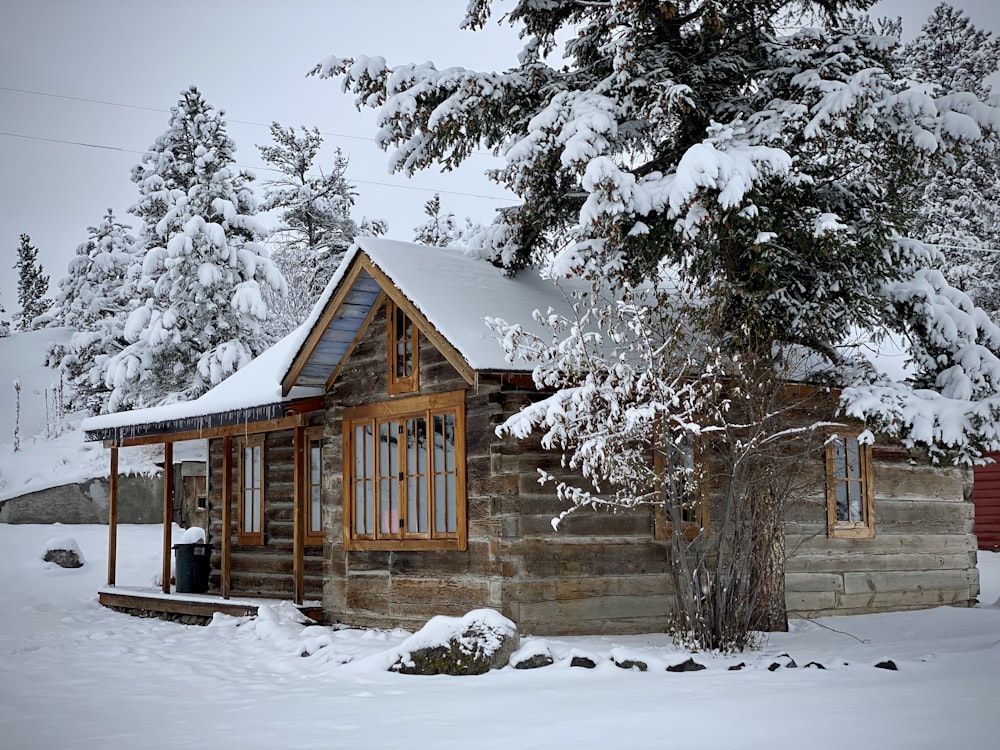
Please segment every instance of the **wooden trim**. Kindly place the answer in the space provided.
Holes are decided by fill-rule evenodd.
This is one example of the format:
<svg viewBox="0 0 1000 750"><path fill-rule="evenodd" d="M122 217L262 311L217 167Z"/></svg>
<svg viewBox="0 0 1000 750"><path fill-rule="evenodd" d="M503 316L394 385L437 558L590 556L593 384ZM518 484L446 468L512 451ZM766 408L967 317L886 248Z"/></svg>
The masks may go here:
<svg viewBox="0 0 1000 750"><path fill-rule="evenodd" d="M872 453L871 445L859 444L860 478L863 520L859 522L843 522L837 520L836 495L836 486L837 482L834 447L834 440L831 436L825 447L827 517L828 537L862 539L872 538L876 537ZM844 441L846 451L848 438L857 438L859 433L842 433L838 431L835 439Z"/></svg>
<svg viewBox="0 0 1000 750"><path fill-rule="evenodd" d="M322 480L324 463L323 450L323 445L325 437L325 429L321 426L305 428L305 454L303 459L304 467L303 503L304 513L303 517L304 541L305 545L322 545L324 541L324 531L322 527L322 515L323 497ZM311 490L313 484L318 484L320 488L320 515L318 532L312 529L311 501L312 503ZM311 465L311 453L313 445L317 441L320 445L320 475L318 483L313 481Z"/></svg>
<svg viewBox="0 0 1000 750"><path fill-rule="evenodd" d="M368 272L382 287L393 302L401 308L433 345L469 384L474 384L476 376L476 372L446 338L436 330L426 318L398 288L385 273L380 270L367 256L361 255L361 263Z"/></svg>
<svg viewBox="0 0 1000 750"><path fill-rule="evenodd" d="M370 550L465 550L467 546L467 521L465 419L465 390L417 396L372 404L345 410L342 419L343 441L343 542L345 549ZM406 534L403 524L407 505L406 488L401 472L399 480L400 529L398 538L377 538L379 518L374 519L374 533L359 535L355 532L354 505L354 427L366 423L370 424L377 440L378 424L391 420L402 422L411 417L424 417L427 421L427 430L432 434L434 416L455 415L455 532L435 532L433 450L428 451L427 471L428 511L428 531L424 534ZM373 481L376 500L376 516L378 516L378 456L373 461ZM399 467L406 466L405 458L400 454ZM405 450L402 443L398 450Z"/></svg>
<svg viewBox="0 0 1000 750"><path fill-rule="evenodd" d="M232 439L229 435L222 437L222 468L221 499L222 505L221 514L222 534L221 557L221 574L220 587L223 598L229 599L231 591L231 562L232 540L231 532L232 501Z"/></svg>
<svg viewBox="0 0 1000 750"><path fill-rule="evenodd" d="M280 418L253 422L249 422L219 427L122 439L118 441L107 441L107 443L116 444L122 447L129 447L212 438L245 436L268 432L291 429L297 426L308 423L309 413L299 413Z"/></svg>
<svg viewBox="0 0 1000 750"><path fill-rule="evenodd" d="M365 268L359 261L360 251L351 262L351 266L343 277L335 294L327 303L306 339L300 347L287 372L281 382L282 390L282 395L288 395L295 382L300 376L313 352L320 342L337 312Z"/></svg>
<svg viewBox="0 0 1000 750"><path fill-rule="evenodd" d="M166 441L163 445L163 534L162 565L161 569L162 581L161 585L163 593L169 594L171 590L171 564L172 542L173 502L174 477L173 466L173 444Z"/></svg>
<svg viewBox="0 0 1000 750"><path fill-rule="evenodd" d="M419 392L419 346L420 330L414 319L410 318L396 303L389 299L386 304L387 361L387 391L390 396ZM408 341L411 347L411 371L409 375L399 376L399 345ZM411 339L397 338L396 333L401 317L409 323Z"/></svg>
<svg viewBox="0 0 1000 750"><path fill-rule="evenodd" d="M293 600L295 604L301 604L304 597L304 541L307 513L303 513L305 500L308 494L307 475L305 462L307 442L305 427L295 427L293 438Z"/></svg>
<svg viewBox="0 0 1000 750"><path fill-rule="evenodd" d="M118 496L119 490L118 467L118 447L112 447L110 451L109 490L109 512L108 521L109 525L108 544L108 563L107 582L108 586L114 586L116 582L117 529L118 517Z"/></svg>
<svg viewBox="0 0 1000 750"><path fill-rule="evenodd" d="M237 522L237 543L243 545L263 545L265 538L265 522L264 513L266 492L265 461L265 434L254 434L237 440L238 467ZM258 509L260 522L260 527L258 531L250 531L246 530L245 505L245 457L246 449L251 449L256 447L260 449L259 471L260 469L259 505Z"/></svg>

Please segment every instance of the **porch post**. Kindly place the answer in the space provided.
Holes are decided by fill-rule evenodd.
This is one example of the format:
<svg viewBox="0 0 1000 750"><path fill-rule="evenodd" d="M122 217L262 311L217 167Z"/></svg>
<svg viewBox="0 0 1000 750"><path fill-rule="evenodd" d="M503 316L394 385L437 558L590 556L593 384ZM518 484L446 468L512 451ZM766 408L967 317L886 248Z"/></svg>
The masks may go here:
<svg viewBox="0 0 1000 750"><path fill-rule="evenodd" d="M305 468L306 453L305 446L305 427L297 426L294 431L293 492L293 598L294 604L302 604L304 596L304 542L305 520L304 506L306 499L305 477L306 473Z"/></svg>
<svg viewBox="0 0 1000 750"><path fill-rule="evenodd" d="M173 469L173 442L163 442L163 530L162 579L162 591L168 595L171 591L171 560L174 474Z"/></svg>
<svg viewBox="0 0 1000 750"><path fill-rule="evenodd" d="M108 563L107 582L108 586L114 586L116 582L117 523L118 515L118 447L113 445L110 449L109 490L109 514L108 521L109 525L108 538Z"/></svg>
<svg viewBox="0 0 1000 750"><path fill-rule="evenodd" d="M231 585L231 515L232 493L232 438L226 434L222 439L221 523L222 527L220 587L223 598L228 599L230 595Z"/></svg>

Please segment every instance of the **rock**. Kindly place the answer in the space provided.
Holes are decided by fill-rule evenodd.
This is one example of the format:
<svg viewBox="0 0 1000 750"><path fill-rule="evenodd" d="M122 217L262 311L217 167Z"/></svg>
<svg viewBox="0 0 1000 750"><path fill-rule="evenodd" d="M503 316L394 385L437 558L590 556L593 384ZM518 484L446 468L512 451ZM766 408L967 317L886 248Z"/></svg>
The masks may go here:
<svg viewBox="0 0 1000 750"><path fill-rule="evenodd" d="M588 669L592 669L596 667L596 662L588 656L573 656L570 665L572 667L579 667Z"/></svg>
<svg viewBox="0 0 1000 750"><path fill-rule="evenodd" d="M554 663L554 659L548 646L544 641L534 640L521 648L511 656L509 664L516 669L534 669L549 666Z"/></svg>
<svg viewBox="0 0 1000 750"><path fill-rule="evenodd" d="M815 667L822 670L826 669L824 665L818 662L812 661L805 665L805 668Z"/></svg>
<svg viewBox="0 0 1000 750"><path fill-rule="evenodd" d="M70 537L49 540L46 544L43 558L44 562L52 562L63 568L81 568L85 562L76 540Z"/></svg>
<svg viewBox="0 0 1000 750"><path fill-rule="evenodd" d="M877 668L893 671L898 671L897 665L891 660L886 660L873 665Z"/></svg>
<svg viewBox="0 0 1000 750"><path fill-rule="evenodd" d="M779 655L778 660L769 665L768 670L772 672L782 667L789 668L798 668L796 662L786 653Z"/></svg>
<svg viewBox="0 0 1000 750"><path fill-rule="evenodd" d="M744 662L739 663L728 667L728 671L737 671L742 670L746 666Z"/></svg>
<svg viewBox="0 0 1000 750"><path fill-rule="evenodd" d="M390 671L421 675L445 674L457 676L482 674L506 665L519 644L519 638L515 624L492 609L481 609L470 612L461 618L440 616L432 618L422 629L400 644L398 656L390 667Z"/></svg>
<svg viewBox="0 0 1000 750"><path fill-rule="evenodd" d="M671 672L689 672L705 670L705 666L696 662L690 657L685 661L675 665L666 666L666 671Z"/></svg>
<svg viewBox="0 0 1000 750"><path fill-rule="evenodd" d="M648 666L646 662L639 660L625 659L623 660L613 660L616 666L622 669L630 670L634 669L643 672L647 672Z"/></svg>

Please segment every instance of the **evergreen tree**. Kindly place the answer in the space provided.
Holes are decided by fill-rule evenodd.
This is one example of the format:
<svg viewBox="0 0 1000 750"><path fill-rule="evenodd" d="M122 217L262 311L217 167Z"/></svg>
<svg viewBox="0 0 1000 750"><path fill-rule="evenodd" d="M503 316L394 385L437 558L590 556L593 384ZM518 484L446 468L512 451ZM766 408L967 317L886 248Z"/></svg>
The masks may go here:
<svg viewBox="0 0 1000 750"><path fill-rule="evenodd" d="M423 224L414 228L414 242L432 246L446 247L456 239L457 229L454 213L443 214L441 206L440 195L436 194L424 204L424 213L430 218Z"/></svg>
<svg viewBox="0 0 1000 750"><path fill-rule="evenodd" d="M123 330L129 344L109 361L105 380L112 390L108 408L113 411L197 397L251 360L270 345L263 326L269 314L261 293L261 284L281 291L285 283L262 244L263 230L255 218L257 205L251 189L252 176L235 168L235 144L228 136L223 113L207 103L196 87L189 88L172 110L168 127L133 169L131 179L139 187L139 200L129 211L140 219L139 252L129 276L130 294L136 300Z"/></svg>
<svg viewBox="0 0 1000 750"><path fill-rule="evenodd" d="M559 493L577 508L663 503L673 512L684 506L683 481L659 480L667 499L653 500L632 480L619 492L596 493L589 480L606 487L628 476L633 453L617 446L652 445L666 458L705 435L732 471L724 474L722 518L751 517L749 529L723 525L686 543L676 523L671 542L675 581L694 595L677 601L678 627L707 647L743 646L751 630L784 627L781 449L797 434L771 405L785 377L803 377L790 354L803 352L812 378L823 374L842 387L841 410L910 445L968 462L1000 446L1000 329L935 270L936 251L905 237L914 216L910 196L923 171L935 169L942 155L997 135L1000 113L971 94L942 96L915 85L898 71L898 37L854 17L873 0L638 0L622 3L520 0L503 18L521 26L525 45L514 68L499 74L413 64L389 67L383 58L326 59L313 72L341 79L360 107L378 107L379 142L393 151L392 169L409 173L431 166L453 169L477 148L504 153L507 162L489 176L522 198L482 233L482 254L513 272L537 265L553 279L576 275L595 282L595 294L580 304L580 321L554 321L557 343L526 339L517 326L494 321L503 342L536 361L535 382L556 394L510 419L502 429L515 437L538 431L584 475L582 486L558 482ZM916 377L903 383L875 371L859 349L844 346L858 330L901 333L909 343ZM475 30L489 22L493 0L471 0L463 26ZM664 321L659 311L676 308L683 322ZM733 421L724 406L740 404ZM596 333L612 346L593 346ZM664 370L662 361L685 364Z"/></svg>
<svg viewBox="0 0 1000 750"><path fill-rule="evenodd" d="M19 246L17 250L17 260L13 268L18 271L18 300L21 310L13 317L16 329L25 331L38 327L33 322L47 310L52 301L44 295L48 290L50 277L44 273L41 265L37 259L38 249L31 244L29 235L21 233Z"/></svg>
<svg viewBox="0 0 1000 750"><path fill-rule="evenodd" d="M285 276L291 293L284 300L268 299L282 311L279 318L285 321L282 328L289 329L303 320L339 264L341 258L359 232L359 227L351 217L356 193L346 178L348 160L338 148L327 173L319 169L315 163L324 140L317 129L285 127L273 122L270 131L275 145L258 146L263 160L282 174L278 179L264 182L264 199L261 210L277 210L280 223L271 236L275 246L274 261Z"/></svg>
<svg viewBox="0 0 1000 750"><path fill-rule="evenodd" d="M942 270L953 284L967 293L996 319L1000 316L1000 194L1000 166L995 145L991 141L960 145L950 153L946 162L918 185L913 197L918 213L913 235L940 247L944 260ZM903 51L908 71L915 80L935 86L940 93L959 95L970 93L985 101L992 94L986 79L1000 69L1000 40L990 32L977 28L965 12L943 3L935 8L918 35Z"/></svg>
<svg viewBox="0 0 1000 750"><path fill-rule="evenodd" d="M111 391L105 381L109 360L128 345L124 335L125 324L131 305L131 285L127 284L127 275L135 259L135 238L130 234L128 226L117 221L113 211L109 208L100 224L88 228L89 236L77 249L68 266L67 276L60 280L54 303L49 315L54 324L71 328L75 331L67 344L54 344L48 351L47 364L60 370L69 387L64 398L70 410L85 410L93 414L106 412Z"/></svg>

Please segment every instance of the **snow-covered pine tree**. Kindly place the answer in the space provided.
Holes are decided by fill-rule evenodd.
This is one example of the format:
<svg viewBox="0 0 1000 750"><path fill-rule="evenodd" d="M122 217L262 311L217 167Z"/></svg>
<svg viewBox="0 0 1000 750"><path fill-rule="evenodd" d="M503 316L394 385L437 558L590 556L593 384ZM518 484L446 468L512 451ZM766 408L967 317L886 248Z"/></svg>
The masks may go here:
<svg viewBox="0 0 1000 750"><path fill-rule="evenodd" d="M33 322L37 317L45 313L51 303L50 299L45 296L48 290L50 277L46 274L37 258L38 249L31 244L30 235L21 234L17 254L17 261L13 267L18 273L17 287L20 310L14 317L15 328L23 331L32 330L35 326Z"/></svg>
<svg viewBox="0 0 1000 750"><path fill-rule="evenodd" d="M951 283L966 292L996 320L1000 319L1000 169L997 149L991 141L961 145L950 154L946 162L919 184L914 199L917 210L917 220L912 232L913 236L939 247L944 259L942 270ZM942 94L972 93L981 100L987 101L992 93L987 79L1000 69L1000 38L976 26L965 12L942 2L935 8L918 35L904 50L907 71L915 80L934 86Z"/></svg>
<svg viewBox="0 0 1000 750"><path fill-rule="evenodd" d="M424 212L428 218L426 222L414 228L414 242L432 246L446 247L455 240L457 232L457 228L454 214L450 212L444 213L441 206L440 195L436 193L424 205Z"/></svg>
<svg viewBox="0 0 1000 750"><path fill-rule="evenodd" d="M322 77L339 77L361 107L379 108L378 142L392 153L391 169L410 173L431 166L453 168L477 148L504 153L507 163L489 176L521 197L521 204L502 212L484 234L484 254L514 271L538 264L554 279L570 274L611 282L612 301L596 293L574 321L557 321L558 345L521 337L515 321L494 323L508 346L536 356L535 383L555 394L500 428L515 435L540 430L585 477L607 487L628 476L630 453L612 447L642 442L671 466L671 456L708 434L714 451L748 472L730 476L722 494L736 515L751 516L749 528L717 527L686 546L674 524L671 563L698 583L687 603L678 600L679 624L706 647L741 646L751 630L784 627L782 520L783 488L773 478L782 442L801 434L769 406L798 351L842 386L841 409L905 443L965 461L1000 447L1000 330L933 269L938 253L905 237L913 212L906 199L920 175L946 153L1000 130L1000 113L971 94L937 94L911 84L896 70L899 38L853 18L873 0L638 0L626 3L520 0L503 18L521 26L525 45L514 68L500 74L414 63L390 68L382 57L328 58L313 71ZM683 508L685 465L673 461L676 471L658 480L666 497L652 501L636 479L617 492L559 483L560 494L581 506L663 503L671 513ZM874 371L858 349L844 346L857 331L901 333L909 342L918 380L900 382ZM648 371L632 359L637 348L656 354L671 344L678 325L657 325L657 310L670 304L675 288L692 293L684 351L696 356L681 379L650 362ZM744 414L711 409L692 408L686 389L693 378L713 392L727 383L758 383ZM491 18L492 0L471 0L463 26L475 31ZM652 289L651 295L620 305L635 288ZM720 593L739 589L757 598L728 599ZM706 548L743 531L734 546ZM746 428L763 426L764 433L747 443ZM601 332L608 347L589 344Z"/></svg>
<svg viewBox="0 0 1000 750"><path fill-rule="evenodd" d="M0 338L6 337L10 335L10 322L5 318L6 311L1 302L0 303Z"/></svg>
<svg viewBox="0 0 1000 750"><path fill-rule="evenodd" d="M135 259L135 239L129 231L129 226L118 222L112 209L108 209L98 226L88 227L89 237L78 246L68 266L67 275L59 281L54 303L49 314L53 324L71 328L75 331L68 342L51 346L47 355L47 365L60 370L69 389L64 396L65 405L71 410L84 410L92 414L106 412L111 391L105 381L106 371L110 358L121 352L128 344L124 336L125 323L131 308L133 285L128 283L127 274Z"/></svg>
<svg viewBox="0 0 1000 750"><path fill-rule="evenodd" d="M271 236L275 249L273 260L286 278L290 293L284 300L268 299L269 303L281 308L284 332L297 325L304 319L359 231L358 225L351 217L356 194L346 177L349 159L337 148L328 172L315 164L324 140L317 129L286 127L274 122L270 129L274 145L258 146L263 161L280 172L280 178L264 181L264 199L260 209L278 211L280 223Z"/></svg>
<svg viewBox="0 0 1000 750"><path fill-rule="evenodd" d="M197 397L251 360L271 343L262 327L268 316L260 285L282 290L285 283L262 243L264 232L255 217L258 207L251 188L252 176L235 168L235 143L229 138L223 113L208 104L196 87L189 88L172 110L168 127L133 169L131 179L139 188L139 201L129 210L142 221L138 236L139 251L134 269L136 302L127 319L124 333L129 345L110 359L105 380L113 390L107 407L113 411Z"/></svg>

